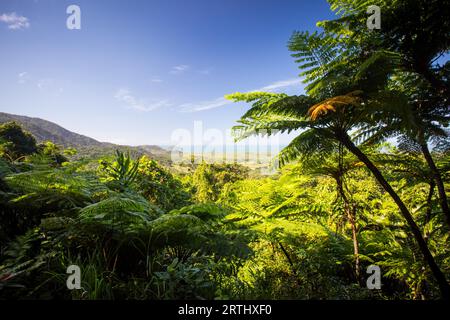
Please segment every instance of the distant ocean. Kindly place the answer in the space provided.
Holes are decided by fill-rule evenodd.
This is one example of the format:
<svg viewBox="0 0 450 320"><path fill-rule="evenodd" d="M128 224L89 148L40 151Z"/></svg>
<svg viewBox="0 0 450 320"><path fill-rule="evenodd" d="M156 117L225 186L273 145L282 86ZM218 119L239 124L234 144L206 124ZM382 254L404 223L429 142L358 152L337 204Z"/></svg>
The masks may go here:
<svg viewBox="0 0 450 320"><path fill-rule="evenodd" d="M207 153L211 153L213 152L217 154L224 153L263 153L276 153L280 152L283 148L287 146L286 144L280 145L251 145L235 144L233 145L217 145L213 146L203 145L193 145L179 146L161 145L159 146L167 150L172 150L174 149L183 152L183 154L188 154L192 153L196 154Z"/></svg>

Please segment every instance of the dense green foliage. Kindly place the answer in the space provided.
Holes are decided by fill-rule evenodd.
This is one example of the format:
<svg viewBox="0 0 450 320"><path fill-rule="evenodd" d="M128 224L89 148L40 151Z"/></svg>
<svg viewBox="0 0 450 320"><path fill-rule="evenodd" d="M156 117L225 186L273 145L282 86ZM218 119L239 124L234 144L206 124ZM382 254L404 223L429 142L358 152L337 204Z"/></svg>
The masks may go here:
<svg viewBox="0 0 450 320"><path fill-rule="evenodd" d="M120 152L96 162L77 161L58 163L49 155L37 154L28 157L22 162L1 161L1 225L0 296L4 298L125 299L214 299L350 299L439 298L439 289L409 235L408 227L397 212L395 203L369 174L362 164L349 155L344 158L342 176L332 156L326 161L307 160L287 166L274 176L248 178L248 169L235 165L215 165L203 163L192 172L182 177L146 157L134 160ZM382 146L383 150L372 148L371 155L392 184L401 191L444 272L449 275L449 233L439 208L434 185L429 182L425 161L419 154L405 153L393 147ZM357 232L359 268L363 270L371 264L378 264L383 270L383 290L367 290L364 283L364 270L359 277L355 272L351 221L336 178L341 176L345 182L345 193L354 210ZM69 291L65 286L67 265L79 265L82 271L82 290ZM445 181L449 182L449 155L439 157L438 165L445 173ZM214 187L214 193L204 192Z"/></svg>
<svg viewBox="0 0 450 320"><path fill-rule="evenodd" d="M250 254L246 234L238 231L233 222L222 221L227 211L216 204L189 205L189 194L182 190L181 182L153 161L144 157L136 161L118 151L115 162L109 163L107 159L100 162L97 169L91 169L92 164L81 162L66 162L57 166L46 155L37 155L27 158L23 164L2 162L4 186L2 193L1 231L2 239L0 280L2 297L53 298L176 298L214 298L217 285L210 277L206 268L215 268L221 264L234 264ZM80 266L83 270L83 291L70 292L65 286L65 268L73 263ZM215 276L227 275L219 271ZM180 210L171 210L169 205Z"/></svg>
<svg viewBox="0 0 450 320"><path fill-rule="evenodd" d="M218 200L223 190L227 184L244 179L248 176L248 169L242 166L235 164L217 164L213 165L205 163L201 163L196 169L192 176L192 183L194 187L195 199L200 202L213 202Z"/></svg>
<svg viewBox="0 0 450 320"><path fill-rule="evenodd" d="M429 170L427 179L437 186L440 208L447 226L450 227L450 213L444 178L430 149L430 145L448 142L448 128L450 116L448 88L449 70L448 63L440 64L436 61L449 51L448 21L440 15L439 9L449 8L441 1L406 0L402 1L382 1L382 10L389 23L378 31L368 31L366 25L366 8L373 2L364 0L330 0L332 9L337 11L338 19L317 23L322 32L294 32L289 46L307 84L305 95L293 96L261 92L237 93L227 96L230 100L252 103L251 108L243 115L235 129L236 137L242 139L254 134L273 134L277 132L297 132L298 136L280 153L280 162L284 164L300 158L304 161L327 158L338 149L338 159L343 159L345 151L349 152L367 168L394 202L406 222L423 259L428 266L439 287L442 297L450 299L450 286L445 274L415 218L413 210L367 151L367 148L388 138L398 138L405 149L422 153ZM355 231L354 206L345 194L343 183L339 177L336 181L353 228L354 254L359 259ZM436 39L425 39L428 32L439 34ZM338 168L342 175L343 163L338 160ZM414 20L413 26L404 19ZM358 274L358 260L354 265Z"/></svg>
<svg viewBox="0 0 450 320"><path fill-rule="evenodd" d="M34 138L15 124L4 125L0 131L15 133L1 135L0 182L0 298L121 299L437 299L450 297L450 219L447 196L450 183L448 84L450 77L448 64L437 64L435 59L449 50L449 23L439 14L444 2L419 0L381 1L385 26L379 31L366 31L366 10L371 0L330 0L331 8L339 14L337 20L318 22L321 32L295 32L288 45L306 80L306 94L298 96L265 92L235 93L227 98L252 104L234 129L238 140L259 133L293 132L298 135L279 155L281 166L275 175L262 176L239 164L187 164L183 171L144 155L118 150L95 159L73 158L74 151L47 141L36 146ZM382 289L371 290L366 287L367 269L371 265L380 266L382 275ZM81 268L81 289L68 291L66 268L75 264ZM411 25L409 16L422 17ZM386 141L397 138L395 145Z"/></svg>
<svg viewBox="0 0 450 320"><path fill-rule="evenodd" d="M0 155L5 158L12 160L16 160L28 155L34 154L37 150L36 139L28 132L24 131L17 123L13 122L9 122L0 126L0 140L1 144Z"/></svg>

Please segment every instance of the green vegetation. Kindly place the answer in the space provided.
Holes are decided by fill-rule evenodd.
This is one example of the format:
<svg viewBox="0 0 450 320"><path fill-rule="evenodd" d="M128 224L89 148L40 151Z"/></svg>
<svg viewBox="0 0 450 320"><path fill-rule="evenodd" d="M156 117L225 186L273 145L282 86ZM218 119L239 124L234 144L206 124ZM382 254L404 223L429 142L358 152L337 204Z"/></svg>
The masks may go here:
<svg viewBox="0 0 450 320"><path fill-rule="evenodd" d="M59 146L66 148L74 148L78 151L75 159L88 158L97 158L107 154L113 153L117 150L124 152L129 152L137 157L145 155L158 159L161 163L170 164L170 152L160 147L152 145L139 146L137 147L117 145L110 143L104 143L93 139L70 131L61 127L54 123L42 119L16 115L0 112L0 124L11 122L15 122L33 135L38 143L44 143L51 142Z"/></svg>
<svg viewBox="0 0 450 320"><path fill-rule="evenodd" d="M331 8L339 13L337 20L318 22L322 32L295 32L288 44L307 82L306 94L299 96L265 92L237 93L227 96L234 101L242 101L252 104L234 129L237 140L259 133L294 132L298 135L279 155L281 166L275 175L262 176L239 164L187 163L176 167L143 154L132 154L121 149L92 158L75 157L75 151L57 143L38 141L13 122L0 125L0 298L77 299L437 299L450 297L450 216L447 196L450 183L449 107L449 64L436 64L436 58L448 51L450 24L440 12L443 1L379 1L383 7L383 29L376 31L366 31L366 10L370 0L330 0ZM380 266L382 274L382 289L372 291L366 287L366 268L371 265ZM81 268L81 290L68 290L66 268L75 264ZM412 24L410 16L422 17Z"/></svg>
<svg viewBox="0 0 450 320"><path fill-rule="evenodd" d="M24 132L18 124L14 122L10 122L5 124L0 127L0 141L2 142L0 152L3 158L7 158L12 161L19 159L28 155L32 154L37 151L37 147L35 138L28 132Z"/></svg>

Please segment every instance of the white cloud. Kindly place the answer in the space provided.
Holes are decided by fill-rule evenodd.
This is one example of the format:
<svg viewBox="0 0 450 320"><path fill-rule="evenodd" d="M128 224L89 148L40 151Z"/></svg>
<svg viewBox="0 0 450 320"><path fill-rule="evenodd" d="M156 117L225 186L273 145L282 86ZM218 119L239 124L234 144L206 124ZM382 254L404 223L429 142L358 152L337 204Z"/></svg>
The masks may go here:
<svg viewBox="0 0 450 320"><path fill-rule="evenodd" d="M52 78L38 78L25 71L17 74L17 83L21 85L29 84L35 86L44 94L49 94L53 96L60 96L65 90L60 86L59 82Z"/></svg>
<svg viewBox="0 0 450 320"><path fill-rule="evenodd" d="M203 111L216 108L227 105L231 103L230 101L222 97L216 99L208 101L205 101L197 103L186 103L179 106L180 107L182 112L194 112Z"/></svg>
<svg viewBox="0 0 450 320"><path fill-rule="evenodd" d="M178 65L171 68L173 69L169 72L172 74L180 74L186 72L188 69L189 71L190 66L188 65Z"/></svg>
<svg viewBox="0 0 450 320"><path fill-rule="evenodd" d="M14 30L18 30L28 28L30 27L29 19L23 16L19 16L14 12L8 14L4 13L5 14L0 15L0 22L3 22L7 24L8 28L9 29Z"/></svg>
<svg viewBox="0 0 450 320"><path fill-rule="evenodd" d="M37 87L41 90L47 90L53 87L54 85L54 80L52 79L39 79L37 83Z"/></svg>
<svg viewBox="0 0 450 320"><path fill-rule="evenodd" d="M208 110L220 107L234 103L222 97L211 100L195 103L186 103L179 106L182 112L196 112ZM293 79L289 79L275 82L258 89L249 91L250 92L256 92L260 91L269 92L278 92L282 89L285 89L289 87L293 87L301 84L303 79L295 78Z"/></svg>
<svg viewBox="0 0 450 320"><path fill-rule="evenodd" d="M60 87L58 82L51 78L42 78L38 80L37 79L36 85L41 92L45 94L49 94L52 96L57 97L61 95L64 91L65 90L61 87Z"/></svg>
<svg viewBox="0 0 450 320"><path fill-rule="evenodd" d="M18 80L17 80L19 84L24 84L28 82L31 78L29 74L26 72L23 72L19 73L17 77L18 77Z"/></svg>
<svg viewBox="0 0 450 320"><path fill-rule="evenodd" d="M299 85L302 83L302 79L297 78L293 78L293 79L278 81L253 91L261 91L276 92L283 88L297 86L295 85Z"/></svg>
<svg viewBox="0 0 450 320"><path fill-rule="evenodd" d="M157 78L153 78L152 77L151 82L156 83L161 83L164 81L161 79Z"/></svg>
<svg viewBox="0 0 450 320"><path fill-rule="evenodd" d="M150 103L146 103L144 100L136 98L128 89L123 88L118 90L114 96L116 99L126 104L129 108L140 111L147 112L155 110L159 108L172 106L171 105L168 100L162 100L154 101Z"/></svg>

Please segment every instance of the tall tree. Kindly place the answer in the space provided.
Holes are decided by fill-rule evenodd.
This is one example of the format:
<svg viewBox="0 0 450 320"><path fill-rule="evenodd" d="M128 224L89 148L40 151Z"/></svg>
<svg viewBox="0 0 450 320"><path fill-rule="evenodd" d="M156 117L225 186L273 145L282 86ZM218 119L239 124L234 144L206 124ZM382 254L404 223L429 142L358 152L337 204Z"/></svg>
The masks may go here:
<svg viewBox="0 0 450 320"><path fill-rule="evenodd" d="M446 193L441 174L437 168L429 146L437 134L448 139L448 134L442 132L439 127L448 126L450 115L449 103L450 97L450 63L441 61L450 50L450 23L447 17L450 13L450 6L443 0L404 0L400 1L384 0L375 2L364 0L329 0L332 9L340 16L335 20L319 22L319 26L323 27L326 36L316 35L315 40L304 33L299 33L290 46L302 59L306 58L307 63L303 63L302 67L311 68L306 74L307 80L311 80L310 91L320 89L322 78L335 79L337 73L342 71L342 62L346 61L354 68L359 89L363 90L369 95L378 93L379 88L384 88L390 81L397 89L395 94L400 94L399 88L407 89L407 106L401 114L394 115L399 109L398 105L393 106L393 101L400 101L391 97L391 101L384 104L387 114L382 113L383 118L388 121L386 131L397 134L405 134L418 144L433 174L440 200L440 205L450 228L450 212ZM368 32L366 24L367 17L366 10L371 3L381 7L382 28L374 32ZM308 60L308 52L315 50L307 48L311 44L317 46L322 52L318 59ZM324 39L328 39L328 45L324 45ZM316 63L320 60L320 68ZM394 127L389 125L395 123Z"/></svg>
<svg viewBox="0 0 450 320"><path fill-rule="evenodd" d="M307 159L303 159L303 168L305 172L317 176L326 176L331 178L336 182L337 201L341 201L343 206L343 211L345 218L349 223L351 227L355 264L355 275L358 282L361 283L360 262L359 250L357 212L357 206L347 185L347 177L350 172L358 167L358 161L344 150L342 145L338 144L332 155L323 158L320 153L312 155ZM281 163L285 162L283 155L288 153L302 157L302 154L297 154L294 150L290 151L289 147L280 152ZM293 160L289 156L287 161Z"/></svg>
<svg viewBox="0 0 450 320"><path fill-rule="evenodd" d="M371 160L361 150L348 134L364 125L372 125L379 120L374 112L379 104L375 103L385 93L387 84L393 72L401 67L408 70L405 56L388 46L383 46L383 37L376 33L366 31L366 13L368 2L360 0L331 1L332 9L337 10L341 16L338 20L319 22L325 31L321 33L296 32L290 40L289 47L303 71L302 75L308 84L306 88L309 96L292 97L267 95L268 94L233 95L229 98L239 101L255 102L253 106L241 119L242 126L237 128L247 133L264 130L269 132L273 130L290 131L298 129L307 129L291 142L291 149L297 152L308 152L315 148L327 149L330 141L336 140L341 143L364 163L396 203L414 235L423 255L439 284L443 296L450 297L450 289L444 275L437 265L423 238L419 229L407 207ZM402 15L395 11L388 1L382 1L383 6L391 8L392 14ZM389 115L381 114L388 120Z"/></svg>
<svg viewBox="0 0 450 320"><path fill-rule="evenodd" d="M292 142L300 145L308 135L329 139L335 139L341 143L364 163L394 200L408 223L425 258L439 284L443 296L450 297L450 289L445 277L435 262L409 210L378 169L350 137L349 132L384 121L390 121L392 113L382 113L387 108L378 108L382 105L395 108L398 101L388 85L394 74L414 73L426 80L433 88L427 93L442 98L438 105L443 105L448 115L448 68L434 64L436 58L448 49L449 45L450 26L447 20L438 15L442 7L449 8L441 1L410 0L406 1L381 1L377 4L382 7L383 16L388 22L379 33L367 31L367 8L372 2L363 0L330 0L331 7L340 16L337 20L319 22L318 26L324 28L322 33L295 32L288 46L299 65L307 84L306 91L313 100L312 107L299 106L306 100L282 98L276 103L265 103L266 96L262 101L269 113L278 117L275 122L274 117L268 117L262 112L255 118L252 113L244 115L242 122L249 130L262 129L266 126L278 129L289 127L293 130L298 129L308 129ZM415 121L407 133L418 141L433 172L433 160L428 150L427 139L432 135L423 121ZM306 124L302 115L297 114L299 122L295 124L280 123L283 117L291 117L293 109L307 111L313 124ZM441 185L440 199L444 213L448 212L445 191ZM421 108L413 104L410 114L418 114ZM231 96L237 100L252 101L251 97ZM439 185L439 173L434 166L434 177ZM440 122L443 118L433 117L429 123ZM435 39L426 39L428 31L435 35ZM437 106L431 103L426 106L434 112ZM258 100L254 106L258 111L262 109ZM399 130L405 132L406 125ZM416 19L411 19L411 11ZM424 49L424 43L430 45Z"/></svg>
<svg viewBox="0 0 450 320"><path fill-rule="evenodd" d="M25 156L30 155L37 152L37 148L36 141L34 137L30 132L24 131L20 125L15 122L8 122L0 125L0 150L4 157L8 158L8 160L13 161L17 160Z"/></svg>
<svg viewBox="0 0 450 320"><path fill-rule="evenodd" d="M226 97L234 101L254 102L252 106L240 120L241 125L234 127L236 138L245 138L252 134L262 133L267 134L272 134L276 132L289 132L300 129L304 130L288 146L284 155L287 159L296 157L296 154L309 154L316 152L330 153L334 144L339 143L343 145L362 162L372 173L380 184L393 199L408 224L425 260L433 274L440 288L443 297L450 298L450 287L443 273L437 264L408 208L377 167L352 139L349 133L357 129L368 116L363 100L360 96L361 92L352 92L345 95L333 95L333 88L329 87L332 97L318 102L314 97L302 96L287 96L283 94L263 93L236 93Z"/></svg>
<svg viewBox="0 0 450 320"><path fill-rule="evenodd" d="M391 78L388 85L389 89L381 93L377 97L373 96L371 100L372 108L372 122L367 124L361 131L361 136L365 137L367 143L379 142L389 137L399 137L401 141L408 141L408 145L413 146L422 153L437 187L441 208L450 229L450 211L442 175L437 166L430 150L430 144L436 145L440 141L448 140L449 136L447 129L450 119L450 110L447 104L440 95L436 95L426 83L413 74L401 74Z"/></svg>

